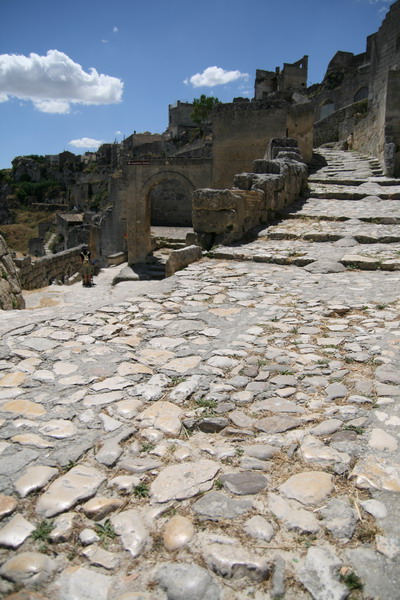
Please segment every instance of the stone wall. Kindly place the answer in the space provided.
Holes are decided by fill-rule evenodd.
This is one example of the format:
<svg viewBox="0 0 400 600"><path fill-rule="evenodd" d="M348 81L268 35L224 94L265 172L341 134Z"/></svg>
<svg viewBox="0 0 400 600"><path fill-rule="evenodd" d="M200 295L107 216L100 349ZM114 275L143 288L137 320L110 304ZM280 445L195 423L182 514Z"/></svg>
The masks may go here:
<svg viewBox="0 0 400 600"><path fill-rule="evenodd" d="M0 310L4 310L21 309L25 308L25 303L21 291L21 286L17 270L13 260L5 242L4 238L0 235Z"/></svg>
<svg viewBox="0 0 400 600"><path fill-rule="evenodd" d="M33 261L27 256L20 259L15 259L15 263L18 269L18 275L22 289L30 290L45 287L51 284L53 280L59 280L63 281L77 272L81 271L81 262L80 258L81 246L49 256L46 256Z"/></svg>
<svg viewBox="0 0 400 600"><path fill-rule="evenodd" d="M230 186L235 174L251 170L253 161L264 156L265 150L272 138L288 136L297 139L303 156L306 161L311 160L312 152L312 132L314 117L314 109L311 103L299 104L291 104L285 100L260 102L259 101L248 103L243 102L217 105L213 113L213 176L212 187L219 188L226 188Z"/></svg>
<svg viewBox="0 0 400 600"><path fill-rule="evenodd" d="M253 173L242 173L235 176L233 189L200 189L195 191L193 195L193 227L201 244L205 249L209 249L215 244L225 244L240 240L246 232L262 223L270 221L273 217L295 201L305 188L307 177L307 168L301 157L295 140L284 139L271 140L268 155L276 154L277 158L256 160L253 165ZM278 146L282 146L281 152Z"/></svg>
<svg viewBox="0 0 400 600"><path fill-rule="evenodd" d="M329 142L336 142L346 140L349 135L354 132L356 126L367 117L367 101L365 100L345 107L337 111L314 124L314 148ZM360 124L360 132L362 126Z"/></svg>

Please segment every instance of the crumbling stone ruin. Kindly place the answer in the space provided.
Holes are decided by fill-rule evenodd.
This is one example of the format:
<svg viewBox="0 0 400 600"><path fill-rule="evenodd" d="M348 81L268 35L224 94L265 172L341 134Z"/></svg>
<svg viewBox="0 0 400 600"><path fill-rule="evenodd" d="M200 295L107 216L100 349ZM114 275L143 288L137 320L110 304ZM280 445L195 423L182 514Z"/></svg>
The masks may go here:
<svg viewBox="0 0 400 600"><path fill-rule="evenodd" d="M308 55L273 71L256 70L254 99L236 98L232 103L216 104L201 136L191 116L193 104L179 101L169 106L169 124L165 133L135 132L120 143L104 144L97 152L78 157L69 152L35 161L33 157L19 157L14 161L13 177L20 181L25 178L38 183L45 172L62 187L53 199L49 191L44 199L63 212L58 219L59 249L66 250L88 242L100 265L108 265L109 256L125 254L129 264L145 263L152 250L151 225L199 227L199 232L212 233L212 223L205 224L206 209L198 204L206 200L207 193L198 190L227 190L234 184L234 195L241 197L241 209L233 202L229 220L222 226L219 213L219 236L223 227L243 233L246 229L239 215L251 213L258 190L241 188L244 179L239 174L252 172L254 162L264 158L272 139L294 138L303 160L308 164L312 157L312 148L327 143L339 143L347 150L355 150L378 159L386 176L397 176L400 171L400 109L398 100L400 93L400 0L396 0L391 6L378 31L367 38L366 51L357 55L339 50L329 63L324 80L307 88ZM1 182L1 217L5 223L12 219L12 208L6 202L11 189ZM261 219L269 219L270 204L259 209ZM35 240L32 244L36 254L42 253L40 240ZM228 193L214 192L215 196L227 198Z"/></svg>

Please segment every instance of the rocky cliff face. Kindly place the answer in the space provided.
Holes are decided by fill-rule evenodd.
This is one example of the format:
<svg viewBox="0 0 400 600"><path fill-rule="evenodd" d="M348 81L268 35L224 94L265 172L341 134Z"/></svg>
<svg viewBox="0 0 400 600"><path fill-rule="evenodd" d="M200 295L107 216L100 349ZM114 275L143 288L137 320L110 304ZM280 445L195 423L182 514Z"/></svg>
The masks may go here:
<svg viewBox="0 0 400 600"><path fill-rule="evenodd" d="M21 292L21 288L18 276L17 271L4 239L0 235L0 310L8 310L25 308L25 302Z"/></svg>

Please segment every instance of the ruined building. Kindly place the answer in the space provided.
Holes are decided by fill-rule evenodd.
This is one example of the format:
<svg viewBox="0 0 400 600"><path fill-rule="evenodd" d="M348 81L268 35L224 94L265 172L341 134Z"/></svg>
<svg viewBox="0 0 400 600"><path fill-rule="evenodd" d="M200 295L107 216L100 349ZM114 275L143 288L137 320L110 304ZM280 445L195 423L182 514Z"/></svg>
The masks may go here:
<svg viewBox="0 0 400 600"><path fill-rule="evenodd" d="M357 55L347 52L338 52L331 61L323 81L320 85L309 89L309 95L315 107L316 114L315 139L314 145L319 145L326 142L346 140L350 135L352 148L379 159L386 175L400 177L400 2L396 0L390 7L378 31L367 37L365 53Z"/></svg>
<svg viewBox="0 0 400 600"><path fill-rule="evenodd" d="M164 134L134 133L120 143L104 144L94 156L86 157L83 171L73 182L69 182L66 196L69 212L96 213L93 218L84 217L80 232L68 233L65 248L89 238L93 253L104 266L110 254L125 252L130 264L144 262L151 251L150 225L192 226L192 198L196 189L230 189L237 174L251 172L254 161L268 157L265 152L274 138L294 139L304 162L310 162L313 147L338 141L347 147L378 158L386 176L400 176L400 0L396 0L391 6L378 31L367 38L365 52L357 55L347 51L338 51L329 63L324 79L320 84L307 87L308 55L273 71L256 70L254 99L237 98L231 103L219 104L214 107L206 136L199 136L191 117L193 104L178 101L169 107L169 126ZM72 163L69 155L62 158Z"/></svg>

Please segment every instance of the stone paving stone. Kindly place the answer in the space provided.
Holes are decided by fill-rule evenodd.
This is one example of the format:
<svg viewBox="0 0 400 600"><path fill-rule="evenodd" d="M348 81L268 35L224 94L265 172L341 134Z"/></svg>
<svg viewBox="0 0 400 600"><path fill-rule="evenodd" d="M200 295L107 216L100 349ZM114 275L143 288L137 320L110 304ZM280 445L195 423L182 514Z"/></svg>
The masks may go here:
<svg viewBox="0 0 400 600"><path fill-rule="evenodd" d="M57 600L76 600L84 598L88 600L107 600L109 592L113 584L113 578L98 572L94 570L79 566L74 566L63 571L56 581L57 595Z"/></svg>
<svg viewBox="0 0 400 600"><path fill-rule="evenodd" d="M320 502L326 498L331 492L333 488L333 478L329 473L318 471L307 471L292 476L283 484L279 488L282 494L288 498L292 498L306 505L312 505Z"/></svg>
<svg viewBox="0 0 400 600"><path fill-rule="evenodd" d="M400 247L400 201L379 199L399 183L380 185L368 160L355 154L320 148L329 163L315 177L323 198L308 198L290 210L290 217L260 229L251 241L215 249L224 259L204 258L162 282L130 282L111 287L100 282L76 312L76 298L84 297L79 285L64 295L74 295L72 303L40 310L18 311L18 323L0 313L0 488L3 493L4 527L18 515L30 523L37 503L41 520L54 519L50 537L58 565L38 585L38 593L55 600L90 598L113 600L213 597L284 595L289 600L307 600L310 594L322 599L344 593L334 563L360 575L366 595L394 597L398 557L399 473L399 397L400 281L396 272ZM180 568L180 582L176 575L155 581L159 551L178 552L163 574ZM300 592L294 567L305 560L316 577ZM361 514L360 533L366 521L378 533L366 542L352 531ZM195 575L210 547L209 560L216 575ZM71 543L76 548L75 567L62 573ZM306 555L300 536L311 536L317 555ZM0 595L21 587L7 578L0 582ZM258 563L260 556L267 562L270 584L257 581L265 563ZM3 566L16 551L3 547ZM217 491L232 479L234 491ZM36 542L27 537L22 548L32 548ZM241 498L236 493L256 492ZM75 478L81 468L90 470Z"/></svg>
<svg viewBox="0 0 400 600"><path fill-rule="evenodd" d="M174 515L167 523L164 529L163 536L163 540L165 548L170 551L174 551L184 546L192 540L195 534L195 530L192 522L188 518L178 515Z"/></svg>
<svg viewBox="0 0 400 600"><path fill-rule="evenodd" d="M266 579L270 573L269 562L265 557L259 556L254 552L251 552L245 548L238 545L225 544L221 543L207 544L203 552L203 557L208 567L223 578L236 580L247 576L251 581L260 582Z"/></svg>
<svg viewBox="0 0 400 600"><path fill-rule="evenodd" d="M211 488L213 479L219 470L219 465L212 461L204 459L200 461L167 467L157 476L151 485L150 489L151 497L154 502L167 502L173 499L182 499L191 497L200 492L208 491Z"/></svg>
<svg viewBox="0 0 400 600"><path fill-rule="evenodd" d="M340 582L337 572L342 564L331 547L318 548L313 547L308 550L304 563L298 572L300 580L314 598L321 600L344 600L348 595L349 591L344 584Z"/></svg>
<svg viewBox="0 0 400 600"><path fill-rule="evenodd" d="M80 465L72 468L68 473L59 478L51 484L48 490L40 496L36 508L36 512L41 516L46 518L51 517L67 510L73 506L80 500L93 496L100 484L104 481L105 477L101 472L96 469L84 465Z"/></svg>
<svg viewBox="0 0 400 600"><path fill-rule="evenodd" d="M0 574L10 580L28 587L36 586L44 583L52 574L56 567L55 561L48 556L37 552L23 552L11 558L4 563L0 570Z"/></svg>
<svg viewBox="0 0 400 600"><path fill-rule="evenodd" d="M218 584L204 568L192 564L178 563L167 563L157 568L155 577L162 589L166 590L168 599L171 600L185 600L190 597L193 600L220 600L220 592Z"/></svg>
<svg viewBox="0 0 400 600"><path fill-rule="evenodd" d="M58 474L58 470L52 467L37 465L28 467L25 473L15 481L15 488L21 497L25 497L31 492L42 488Z"/></svg>
<svg viewBox="0 0 400 600"><path fill-rule="evenodd" d="M209 492L203 496L192 505L193 511L201 517L212 520L227 519L234 519L238 516L250 511L253 505L251 501L247 500L238 500L232 499L228 496L220 492Z"/></svg>
<svg viewBox="0 0 400 600"><path fill-rule="evenodd" d="M0 529L0 546L4 546L14 548L18 548L29 536L36 527L19 514L16 514L7 524Z"/></svg>

